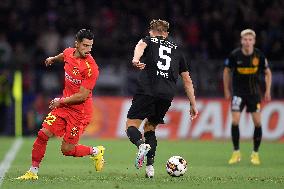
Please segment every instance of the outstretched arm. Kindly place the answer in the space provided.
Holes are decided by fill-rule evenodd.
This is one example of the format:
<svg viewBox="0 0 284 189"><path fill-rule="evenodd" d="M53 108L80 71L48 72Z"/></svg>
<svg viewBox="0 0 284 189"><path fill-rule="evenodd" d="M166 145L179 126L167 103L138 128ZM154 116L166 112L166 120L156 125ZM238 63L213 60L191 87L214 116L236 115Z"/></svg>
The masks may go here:
<svg viewBox="0 0 284 189"><path fill-rule="evenodd" d="M48 66L52 65L54 62L58 61L63 62L64 60L63 53L61 53L57 55L52 57L48 57L45 61L45 65Z"/></svg>
<svg viewBox="0 0 284 189"><path fill-rule="evenodd" d="M140 40L137 44L134 51L134 55L132 60L133 66L134 66L142 70L143 69L145 68L145 64L144 63L140 63L140 59L142 56L146 47L147 47L147 44L142 40Z"/></svg>
<svg viewBox="0 0 284 189"><path fill-rule="evenodd" d="M189 74L189 72L182 72L181 75L183 82L185 91L188 98L190 102L190 111L191 119L197 118L196 117L198 113L198 111L196 107L196 103L195 99L194 90L193 84L191 78Z"/></svg>

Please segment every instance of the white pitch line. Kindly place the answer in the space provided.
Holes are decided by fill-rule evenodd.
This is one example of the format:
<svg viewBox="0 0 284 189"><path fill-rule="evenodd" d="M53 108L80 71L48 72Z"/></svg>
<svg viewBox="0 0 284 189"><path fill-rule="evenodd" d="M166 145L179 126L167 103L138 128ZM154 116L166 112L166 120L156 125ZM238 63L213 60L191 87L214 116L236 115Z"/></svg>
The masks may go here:
<svg viewBox="0 0 284 189"><path fill-rule="evenodd" d="M15 140L12 146L6 155L3 161L1 162L0 167L0 188L2 184L3 183L4 177L7 171L9 170L10 166L14 159L17 153L21 146L23 141L22 138L19 138Z"/></svg>

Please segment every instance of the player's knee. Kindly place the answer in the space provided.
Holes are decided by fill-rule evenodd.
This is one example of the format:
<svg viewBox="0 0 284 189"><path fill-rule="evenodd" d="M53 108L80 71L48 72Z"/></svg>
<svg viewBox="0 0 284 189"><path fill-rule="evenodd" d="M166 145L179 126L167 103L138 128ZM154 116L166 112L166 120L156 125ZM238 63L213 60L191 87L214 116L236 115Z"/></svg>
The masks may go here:
<svg viewBox="0 0 284 189"><path fill-rule="evenodd" d="M232 119L232 125L237 125L235 126L239 125L239 120L237 119Z"/></svg>
<svg viewBox="0 0 284 189"><path fill-rule="evenodd" d="M129 127L133 126L137 128L139 128L140 124L139 122L140 120L127 119L126 124L126 131Z"/></svg>
<svg viewBox="0 0 284 189"><path fill-rule="evenodd" d="M259 122L258 122L254 124L256 126L254 127L260 128L261 127L261 123Z"/></svg>
<svg viewBox="0 0 284 189"><path fill-rule="evenodd" d="M153 124L147 121L144 125L144 132L150 131L154 131L155 133L155 129L157 125L155 124Z"/></svg>
<svg viewBox="0 0 284 189"><path fill-rule="evenodd" d="M49 137L49 138L53 136L53 133L47 129L46 128L42 128L39 132L41 131L42 132L48 137Z"/></svg>
<svg viewBox="0 0 284 189"><path fill-rule="evenodd" d="M232 127L239 127L239 124L236 122L232 122Z"/></svg>
<svg viewBox="0 0 284 189"><path fill-rule="evenodd" d="M46 141L46 143L49 139L49 136L45 134L45 131L44 133L41 129L38 133L38 136L37 137L42 141Z"/></svg>

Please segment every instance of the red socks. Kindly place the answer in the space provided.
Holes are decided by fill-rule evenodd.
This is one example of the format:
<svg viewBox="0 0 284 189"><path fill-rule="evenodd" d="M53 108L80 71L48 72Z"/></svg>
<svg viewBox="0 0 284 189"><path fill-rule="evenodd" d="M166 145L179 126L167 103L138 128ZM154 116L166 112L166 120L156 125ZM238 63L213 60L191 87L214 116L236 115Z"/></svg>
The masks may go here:
<svg viewBox="0 0 284 189"><path fill-rule="evenodd" d="M73 150L66 152L61 152L66 156L82 157L85 156L90 155L94 152L93 151L92 147L81 145L79 144L75 146Z"/></svg>
<svg viewBox="0 0 284 189"><path fill-rule="evenodd" d="M49 138L44 132L40 130L36 139L34 142L32 152L32 166L35 167L39 167L39 165L43 158L45 154L47 143Z"/></svg>
<svg viewBox="0 0 284 189"><path fill-rule="evenodd" d="M46 150L47 143L49 138L44 132L40 130L36 139L34 142L32 152L32 166L35 167L39 167L40 164L45 154ZM78 144L78 145L75 146L73 150L66 152L61 152L65 155L68 156L81 157L93 154L93 148L91 147Z"/></svg>

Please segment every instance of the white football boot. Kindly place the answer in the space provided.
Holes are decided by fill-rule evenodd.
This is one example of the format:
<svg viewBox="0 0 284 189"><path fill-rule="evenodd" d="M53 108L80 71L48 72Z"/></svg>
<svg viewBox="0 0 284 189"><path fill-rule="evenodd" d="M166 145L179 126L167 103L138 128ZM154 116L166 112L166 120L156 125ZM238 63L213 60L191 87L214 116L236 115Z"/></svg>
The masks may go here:
<svg viewBox="0 0 284 189"><path fill-rule="evenodd" d="M135 160L135 167L138 169L140 169L143 165L145 158L148 152L151 148L149 144L146 144L144 143L140 145L138 151L137 156Z"/></svg>
<svg viewBox="0 0 284 189"><path fill-rule="evenodd" d="M150 165L146 166L146 170L145 168L146 172L146 176L145 174L146 178L153 178L154 176L154 169L153 165Z"/></svg>

